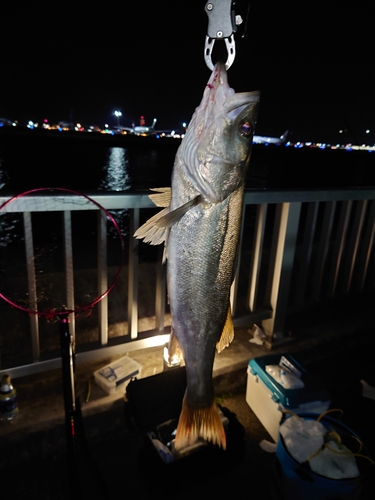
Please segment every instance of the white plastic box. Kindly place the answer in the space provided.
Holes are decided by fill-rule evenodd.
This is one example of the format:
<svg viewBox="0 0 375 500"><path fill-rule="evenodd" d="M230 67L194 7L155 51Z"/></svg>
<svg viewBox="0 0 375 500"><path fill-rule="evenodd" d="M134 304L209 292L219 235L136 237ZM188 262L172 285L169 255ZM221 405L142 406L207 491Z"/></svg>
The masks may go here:
<svg viewBox="0 0 375 500"><path fill-rule="evenodd" d="M128 356L125 356L105 366L94 372L94 376L97 384L109 394L114 394L117 390L125 388L127 384L132 378L141 375L142 366L137 362Z"/></svg>
<svg viewBox="0 0 375 500"><path fill-rule="evenodd" d="M316 386L316 385L309 375L292 356L284 355L285 358L303 374L301 378L304 382L306 387L297 389L285 389L268 374L265 367L268 365L278 365L282 355L271 355L250 360L248 365L247 374L247 378L246 401L257 417L276 443L278 439L280 422L283 415L283 410L289 410L297 414L306 413L312 413L321 414L329 408L330 404L330 396L327 391Z"/></svg>

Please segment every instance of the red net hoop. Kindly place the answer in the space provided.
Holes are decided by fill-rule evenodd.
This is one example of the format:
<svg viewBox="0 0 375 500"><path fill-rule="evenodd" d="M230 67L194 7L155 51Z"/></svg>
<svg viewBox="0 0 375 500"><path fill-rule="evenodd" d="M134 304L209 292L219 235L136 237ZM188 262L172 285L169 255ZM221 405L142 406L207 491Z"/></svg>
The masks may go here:
<svg viewBox="0 0 375 500"><path fill-rule="evenodd" d="M0 214L12 210L7 210L10 204L22 198L27 199L28 196L46 193L51 194L56 193L73 195L85 203L89 203L95 205L98 209L104 213L114 228L119 240L120 251L119 264L117 271L112 281L105 292L101 293L88 303L83 305L79 305L73 309L68 309L64 307L60 309L50 309L42 311L30 308L20 304L0 291L0 298L12 307L28 314L38 315L40 317L45 317L50 320L54 318L61 318L65 317L69 314L76 314L90 310L111 292L115 285L120 275L123 266L124 258L124 241L119 227L115 219L105 208L92 198L82 193L66 188L36 188L21 193L10 198L0 205ZM40 196L40 203L46 205L47 212L47 204L43 202L43 196Z"/></svg>

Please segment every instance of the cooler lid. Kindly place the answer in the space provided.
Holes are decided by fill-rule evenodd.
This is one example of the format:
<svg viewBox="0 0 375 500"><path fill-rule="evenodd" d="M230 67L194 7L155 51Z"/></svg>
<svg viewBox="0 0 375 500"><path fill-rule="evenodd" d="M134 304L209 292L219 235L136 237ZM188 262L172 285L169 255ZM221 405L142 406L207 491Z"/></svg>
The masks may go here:
<svg viewBox="0 0 375 500"><path fill-rule="evenodd" d="M294 357L288 354L276 354L250 359L248 368L251 373L259 377L271 394L271 398L276 402L280 403L285 409L290 409L297 408L302 404L315 401L330 401L330 396L327 390L318 386L316 382L310 375L298 362ZM304 383L305 387L297 389L286 389L267 373L265 367L268 365L279 365L282 355L302 373L301 379Z"/></svg>

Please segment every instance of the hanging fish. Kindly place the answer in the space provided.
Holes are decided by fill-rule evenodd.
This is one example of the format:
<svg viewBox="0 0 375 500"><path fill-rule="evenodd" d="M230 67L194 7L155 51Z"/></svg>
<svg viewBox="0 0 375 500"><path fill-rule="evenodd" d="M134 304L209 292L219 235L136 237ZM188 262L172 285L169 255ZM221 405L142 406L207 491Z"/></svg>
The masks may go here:
<svg viewBox="0 0 375 500"><path fill-rule="evenodd" d="M222 447L226 448L226 437L215 398L212 380L212 373L216 347L220 351L232 341L234 332L230 308L230 290L241 223L245 180L250 158L259 100L259 92L236 93L228 86L226 69L223 64L217 63L214 68L204 92L202 101L193 116L176 155L172 176L172 188L155 189L151 197L155 204L165 208L136 231L135 236L153 245L165 243L164 259L167 259L168 290L172 320L171 337L169 347L171 357L176 349L181 349L186 367L187 386L177 429L175 448L180 449L202 438Z"/></svg>

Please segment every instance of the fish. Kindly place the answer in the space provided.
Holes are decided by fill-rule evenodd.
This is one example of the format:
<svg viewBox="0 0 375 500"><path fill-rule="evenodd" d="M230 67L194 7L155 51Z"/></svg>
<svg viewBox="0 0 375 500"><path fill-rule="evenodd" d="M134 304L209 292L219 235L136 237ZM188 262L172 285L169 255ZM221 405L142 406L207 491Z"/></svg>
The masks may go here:
<svg viewBox="0 0 375 500"><path fill-rule="evenodd" d="M256 91L236 93L229 85L225 65L217 62L206 85L201 102L195 110L183 139L177 151L172 172L171 187L154 188L150 197L162 210L150 219L134 233L135 237L153 245L164 244L163 261L167 261L167 290L172 320L169 347L170 357L181 351L186 370L187 385L178 422L175 440L175 449L179 450L201 439L226 449L226 436L214 392L212 376L215 354L230 344L235 336L230 307L230 294L241 223L245 182L251 155L252 141L258 113L260 93Z"/></svg>

